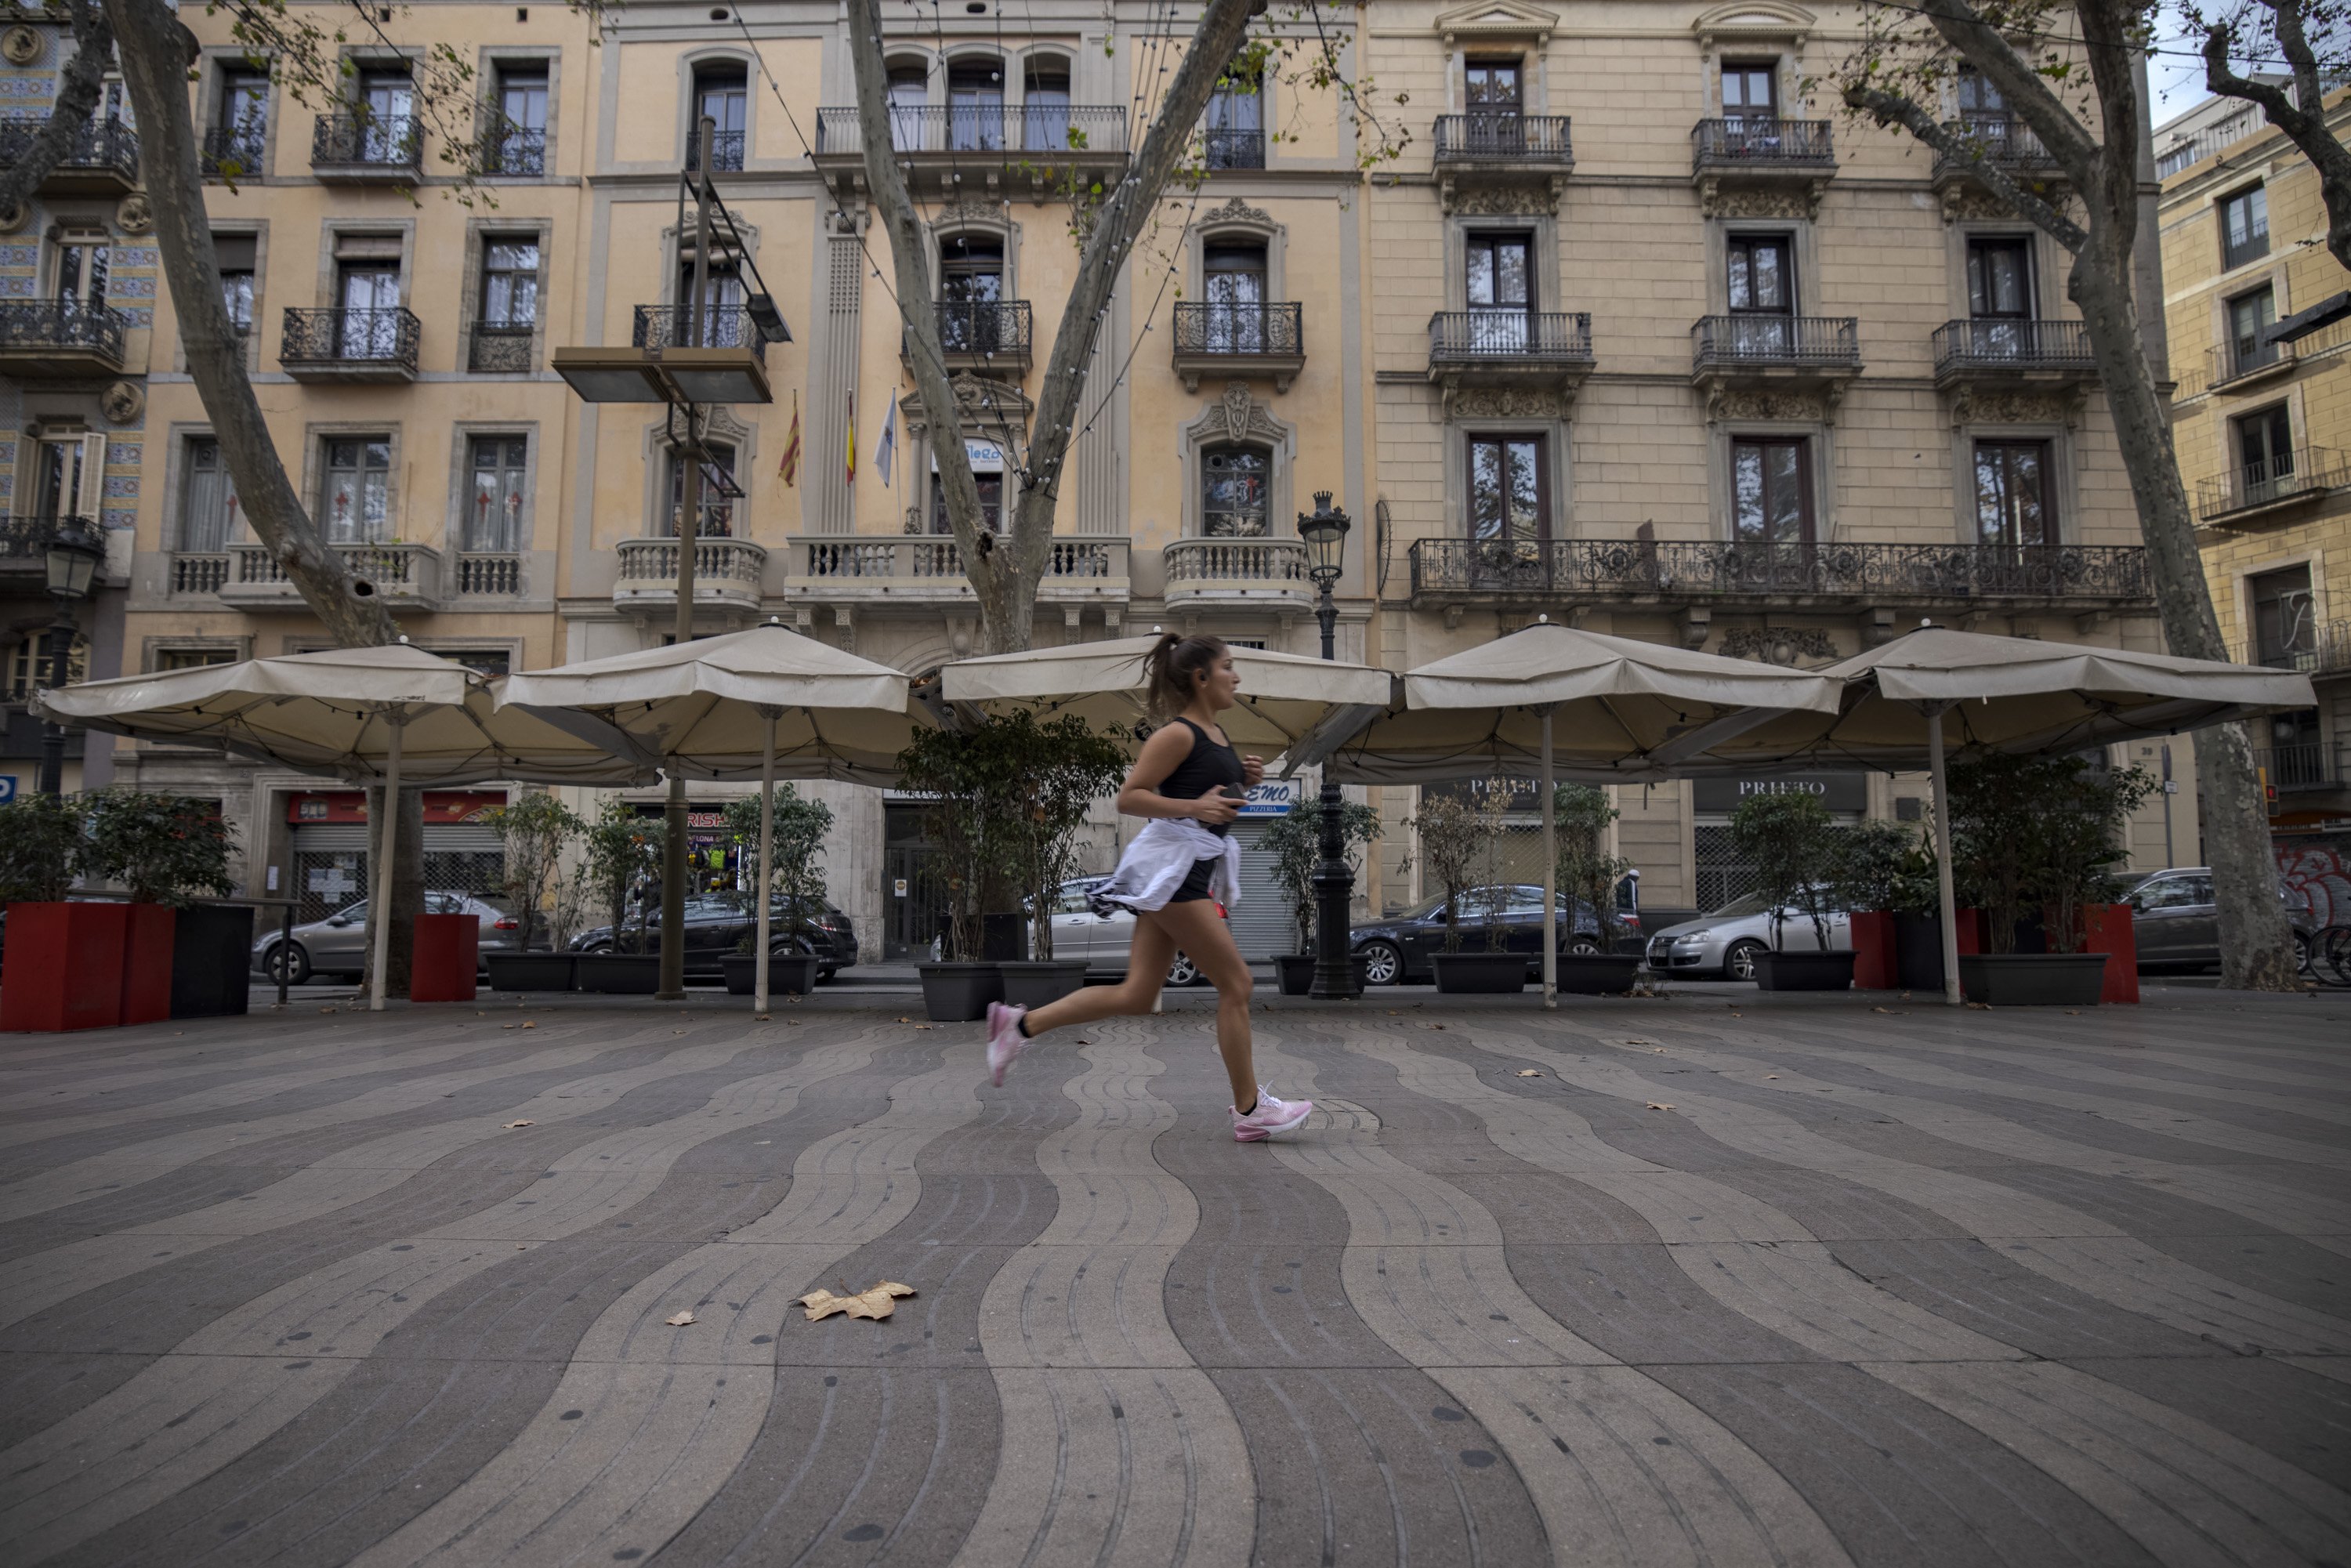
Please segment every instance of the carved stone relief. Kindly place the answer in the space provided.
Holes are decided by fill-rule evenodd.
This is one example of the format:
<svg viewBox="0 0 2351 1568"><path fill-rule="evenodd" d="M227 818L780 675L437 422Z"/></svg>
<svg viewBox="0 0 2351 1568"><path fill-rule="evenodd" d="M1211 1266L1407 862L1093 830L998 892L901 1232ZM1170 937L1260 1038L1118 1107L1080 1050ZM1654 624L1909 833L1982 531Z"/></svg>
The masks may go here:
<svg viewBox="0 0 2351 1568"><path fill-rule="evenodd" d="M139 387L128 381L117 381L107 386L99 394L99 404L101 413L110 423L117 425L128 424L139 418L145 406L144 395Z"/></svg>
<svg viewBox="0 0 2351 1568"><path fill-rule="evenodd" d="M1816 220L1827 181L1823 178L1813 178L1802 183L1765 185L1726 184L1720 173L1708 172L1698 177L1697 183L1702 214L1708 218L1775 218L1792 220Z"/></svg>
<svg viewBox="0 0 2351 1568"><path fill-rule="evenodd" d="M1974 423L2004 424L2061 424L2069 430L2078 427L2086 400L2087 386L2046 391L1978 387L1962 383L1952 394L1952 423L1956 429Z"/></svg>
<svg viewBox="0 0 2351 1568"><path fill-rule="evenodd" d="M1572 408L1572 401L1566 393L1554 388L1521 387L1465 387L1450 392L1446 399L1446 416L1454 419L1566 419Z"/></svg>
<svg viewBox="0 0 2351 1568"><path fill-rule="evenodd" d="M1442 209L1447 213L1469 215L1556 215L1564 179L1555 173L1539 183L1524 179L1508 180L1489 175L1467 184L1453 174L1441 176L1438 189Z"/></svg>
<svg viewBox="0 0 2351 1568"><path fill-rule="evenodd" d="M13 233L24 226L29 216L29 204L22 202L0 209L0 234Z"/></svg>
<svg viewBox="0 0 2351 1568"><path fill-rule="evenodd" d="M1280 444L1286 434L1281 425L1274 420L1265 405L1254 400L1247 382L1228 381L1218 403L1210 411L1208 437L1214 439L1213 415L1221 413L1224 440L1251 440L1272 444Z"/></svg>
<svg viewBox="0 0 2351 1568"><path fill-rule="evenodd" d="M1008 212L1005 204L961 198L936 209L932 219L933 230L945 230L966 223L1008 224Z"/></svg>
<svg viewBox="0 0 2351 1568"><path fill-rule="evenodd" d="M1740 627L1726 632L1719 651L1723 657L1751 658L1789 667L1800 658L1834 660L1839 651L1827 631L1817 628Z"/></svg>
<svg viewBox="0 0 2351 1568"><path fill-rule="evenodd" d="M1819 392L1719 389L1709 399L1709 420L1826 422L1833 416L1826 394Z"/></svg>
<svg viewBox="0 0 2351 1568"><path fill-rule="evenodd" d="M32 27L20 25L11 26L0 35L0 57L5 57L9 64L20 67L31 66L39 57L42 50L40 35Z"/></svg>
<svg viewBox="0 0 2351 1568"><path fill-rule="evenodd" d="M1247 204L1241 198L1235 196L1223 204L1202 214L1196 222L1196 226L1204 227L1229 224L1248 224L1270 229L1279 226L1268 212Z"/></svg>
<svg viewBox="0 0 2351 1568"><path fill-rule="evenodd" d="M152 232L153 225L153 214L150 197L142 191L132 193L123 197L118 206L117 224L123 233L132 235L144 235Z"/></svg>

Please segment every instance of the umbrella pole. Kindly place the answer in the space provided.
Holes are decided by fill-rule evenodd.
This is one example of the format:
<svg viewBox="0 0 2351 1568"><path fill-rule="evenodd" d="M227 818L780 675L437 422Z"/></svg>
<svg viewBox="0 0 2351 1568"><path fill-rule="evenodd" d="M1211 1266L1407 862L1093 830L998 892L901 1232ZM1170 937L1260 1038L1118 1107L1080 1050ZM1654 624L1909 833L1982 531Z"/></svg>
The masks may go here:
<svg viewBox="0 0 2351 1568"><path fill-rule="evenodd" d="M1541 707L1541 779L1544 898L1542 973L1543 1005L1547 1009L1557 1009L1557 969L1559 940L1553 740L1553 708L1549 704Z"/></svg>
<svg viewBox="0 0 2351 1568"><path fill-rule="evenodd" d="M1949 824L1949 794L1942 718L1946 705L1922 705L1928 719L1931 783L1934 810L1934 837L1938 866L1939 927L1946 1005L1957 1007L1962 1002L1958 963L1958 938Z"/></svg>
<svg viewBox="0 0 2351 1568"><path fill-rule="evenodd" d="M370 1011L381 1011L385 1009L386 975L390 930L390 892L399 809L398 800L404 716L388 716L390 734L383 797L383 819L380 826L377 862L374 871L369 925L371 948Z"/></svg>
<svg viewBox="0 0 2351 1568"><path fill-rule="evenodd" d="M766 1014L769 1006L769 985L773 826L777 713L771 709L765 711L765 738L761 779L761 814L758 887L757 943L755 960L755 1014Z"/></svg>

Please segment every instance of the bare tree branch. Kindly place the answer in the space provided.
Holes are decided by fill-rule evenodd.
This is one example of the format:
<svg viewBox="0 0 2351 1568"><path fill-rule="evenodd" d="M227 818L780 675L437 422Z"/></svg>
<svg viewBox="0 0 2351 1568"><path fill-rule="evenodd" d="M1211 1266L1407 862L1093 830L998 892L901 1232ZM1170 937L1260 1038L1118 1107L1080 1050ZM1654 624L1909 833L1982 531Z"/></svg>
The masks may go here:
<svg viewBox="0 0 2351 1568"><path fill-rule="evenodd" d="M1848 87L1843 94L1847 108L1869 113L1880 125L1899 125L1938 154L1967 166L1970 173L2006 204L2048 234L2070 252L2079 252L2087 242L2087 233L2054 204L2026 188L1995 161L1984 156L1985 147L1967 136L1951 131L1909 99L1875 88Z"/></svg>
<svg viewBox="0 0 2351 1568"><path fill-rule="evenodd" d="M2252 103L2303 152L2319 176L2321 195L2328 218L2327 248L2340 265L2351 270L2351 152L2346 149L2326 115L2325 80L2315 50L2308 39L2301 0L2257 0L2270 14L2269 30L2292 70L2294 89L2292 96L2276 85L2242 77L2233 68L2232 57L2241 48L2240 28L2226 20L2199 20L2205 30L2203 48L2207 88L2215 94Z"/></svg>
<svg viewBox="0 0 2351 1568"><path fill-rule="evenodd" d="M16 164L0 170L0 213L25 204L70 149L75 134L89 124L99 104L103 77L113 55L114 33L102 9L89 0L67 0L64 9L75 48L62 73L58 91L47 121L37 132Z"/></svg>

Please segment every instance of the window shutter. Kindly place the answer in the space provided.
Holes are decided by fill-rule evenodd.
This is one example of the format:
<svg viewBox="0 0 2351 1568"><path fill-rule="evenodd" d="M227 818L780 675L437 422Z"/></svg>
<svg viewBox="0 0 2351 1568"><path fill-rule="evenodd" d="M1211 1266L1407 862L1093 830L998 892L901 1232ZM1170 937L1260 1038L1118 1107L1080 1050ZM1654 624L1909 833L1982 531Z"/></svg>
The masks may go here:
<svg viewBox="0 0 2351 1568"><path fill-rule="evenodd" d="M254 270L256 259L256 235L250 234L216 234L214 237L218 267L224 272Z"/></svg>
<svg viewBox="0 0 2351 1568"><path fill-rule="evenodd" d="M335 254L339 260L399 261L402 256L402 235L342 233L337 235Z"/></svg>
<svg viewBox="0 0 2351 1568"><path fill-rule="evenodd" d="M94 433L83 435L78 493L75 504L75 514L89 518L94 526L99 521L103 511L104 476L107 439L103 434Z"/></svg>

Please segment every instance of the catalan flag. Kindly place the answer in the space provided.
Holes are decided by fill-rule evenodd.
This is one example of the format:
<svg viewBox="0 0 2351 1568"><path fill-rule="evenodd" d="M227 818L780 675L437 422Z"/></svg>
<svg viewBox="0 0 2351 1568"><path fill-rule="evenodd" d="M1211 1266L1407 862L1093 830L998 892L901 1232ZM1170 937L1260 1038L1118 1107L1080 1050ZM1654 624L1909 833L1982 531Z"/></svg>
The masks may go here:
<svg viewBox="0 0 2351 1568"><path fill-rule="evenodd" d="M779 466L779 476L788 487L795 486L802 454L802 433L798 394L795 390L792 421L787 444Z"/></svg>
<svg viewBox="0 0 2351 1568"><path fill-rule="evenodd" d="M853 486L857 471L856 435L856 423L854 410L854 393L848 394L845 411L846 420L845 470L847 483Z"/></svg>

